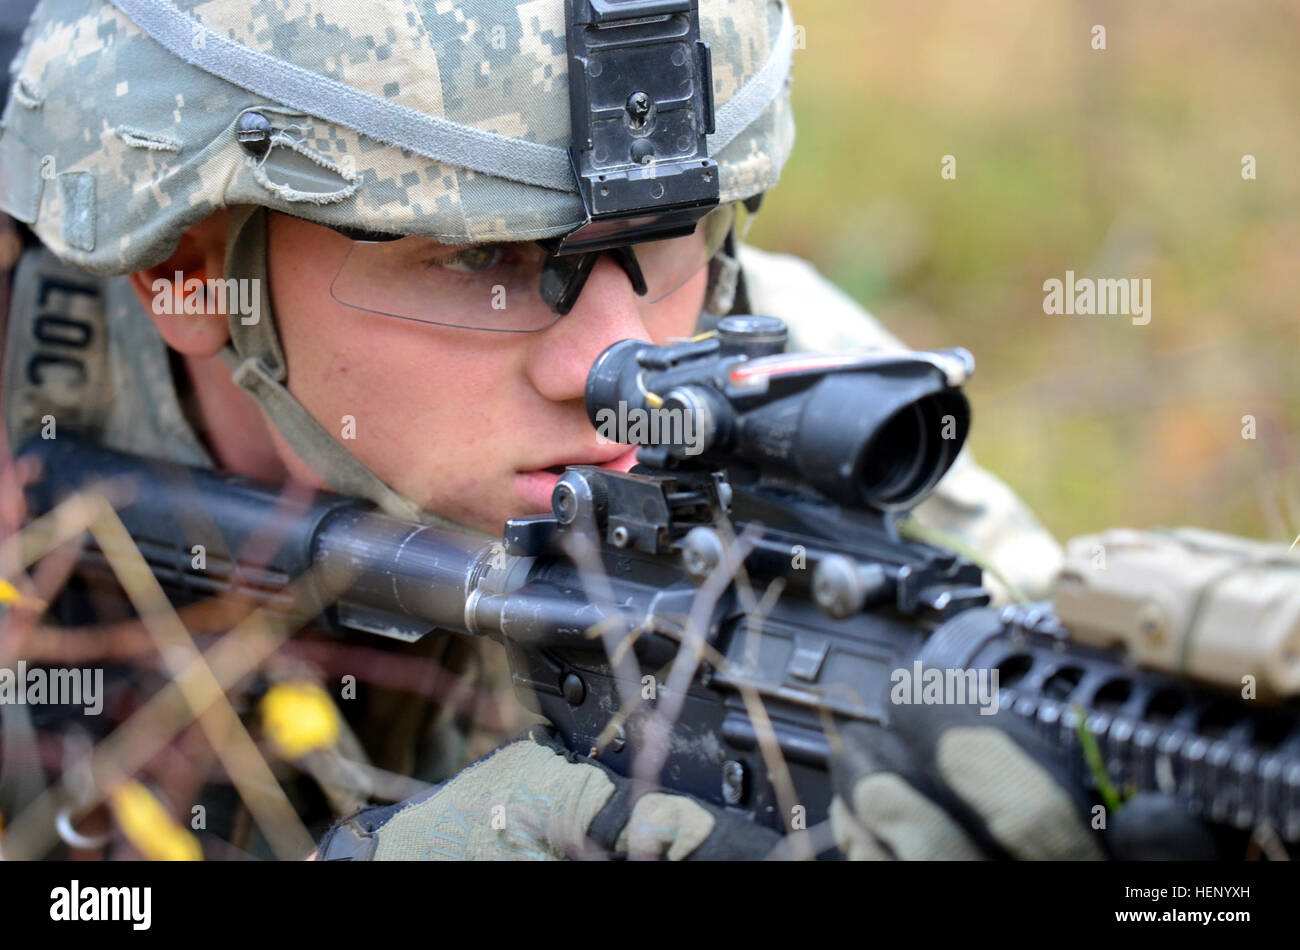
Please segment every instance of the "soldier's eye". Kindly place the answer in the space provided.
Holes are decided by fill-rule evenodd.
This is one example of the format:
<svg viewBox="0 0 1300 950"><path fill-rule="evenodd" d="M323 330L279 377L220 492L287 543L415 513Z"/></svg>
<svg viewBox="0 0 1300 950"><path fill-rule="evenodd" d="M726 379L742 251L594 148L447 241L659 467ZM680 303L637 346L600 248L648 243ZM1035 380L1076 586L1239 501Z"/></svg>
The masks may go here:
<svg viewBox="0 0 1300 950"><path fill-rule="evenodd" d="M479 245L464 249L428 262L428 266L434 266L461 273L480 273L490 270L500 264L504 259L505 251L500 245Z"/></svg>

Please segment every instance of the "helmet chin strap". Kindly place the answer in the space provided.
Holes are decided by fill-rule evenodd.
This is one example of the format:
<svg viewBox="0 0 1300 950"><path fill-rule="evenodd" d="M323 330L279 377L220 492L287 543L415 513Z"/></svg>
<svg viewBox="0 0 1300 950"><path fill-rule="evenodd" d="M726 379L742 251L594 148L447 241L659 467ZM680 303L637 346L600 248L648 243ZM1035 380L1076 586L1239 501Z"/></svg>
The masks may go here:
<svg viewBox="0 0 1300 950"><path fill-rule="evenodd" d="M427 512L419 503L390 487L326 431L286 387L287 366L277 333L271 306L267 270L267 210L259 206L241 206L230 209L224 277L252 281L259 294L259 321L245 326L241 315L233 309L228 318L230 342L220 353L231 370L235 383L252 397L292 449L335 493L367 499L393 517L462 530L475 530Z"/></svg>
<svg viewBox="0 0 1300 950"><path fill-rule="evenodd" d="M716 324L717 319L730 314L738 300L745 298L743 274L737 256L738 240L734 223L722 247L708 263L708 279L704 307L704 318ZM698 330L713 329L712 325L705 327L702 323Z"/></svg>

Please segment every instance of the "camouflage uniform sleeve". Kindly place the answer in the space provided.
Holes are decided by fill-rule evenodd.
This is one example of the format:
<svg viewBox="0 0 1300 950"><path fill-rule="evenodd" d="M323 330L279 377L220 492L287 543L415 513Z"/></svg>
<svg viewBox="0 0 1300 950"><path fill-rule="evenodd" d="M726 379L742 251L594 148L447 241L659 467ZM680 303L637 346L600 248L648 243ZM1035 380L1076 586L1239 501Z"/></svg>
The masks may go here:
<svg viewBox="0 0 1300 950"><path fill-rule="evenodd" d="M1062 561L1061 548L1020 499L1000 479L981 468L965 449L931 496L916 509L916 518L977 552L1025 595L1032 598L1044 597ZM779 316L791 327L791 349L836 350L866 347L905 349L904 345L859 305L818 273L811 264L794 257L742 246L739 256L751 307L757 313ZM991 575L986 580L1000 602L1006 600L1009 592Z"/></svg>

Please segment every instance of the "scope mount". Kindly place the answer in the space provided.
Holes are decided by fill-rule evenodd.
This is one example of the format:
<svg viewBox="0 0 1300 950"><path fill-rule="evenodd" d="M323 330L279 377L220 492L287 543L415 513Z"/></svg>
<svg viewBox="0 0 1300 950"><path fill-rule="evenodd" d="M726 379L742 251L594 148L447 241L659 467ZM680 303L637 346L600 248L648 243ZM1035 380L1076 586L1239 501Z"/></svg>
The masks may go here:
<svg viewBox="0 0 1300 950"><path fill-rule="evenodd" d="M761 523L745 563L751 578L775 579L808 587L814 600L827 615L840 619L889 601L902 613L941 620L990 601L978 567L955 553L899 538L893 513L845 511L813 500L775 499L764 486L734 489L723 473L681 472L666 473L620 472L593 466L570 466L552 491L552 513L508 520L505 527L505 552L511 555L532 557L565 552L564 536L579 534L608 550L651 556L680 558L688 573L699 583L720 563L734 530L725 528L734 514L744 523ZM794 532L778 518L765 518L778 507L765 508L765 501L773 501L802 527Z"/></svg>

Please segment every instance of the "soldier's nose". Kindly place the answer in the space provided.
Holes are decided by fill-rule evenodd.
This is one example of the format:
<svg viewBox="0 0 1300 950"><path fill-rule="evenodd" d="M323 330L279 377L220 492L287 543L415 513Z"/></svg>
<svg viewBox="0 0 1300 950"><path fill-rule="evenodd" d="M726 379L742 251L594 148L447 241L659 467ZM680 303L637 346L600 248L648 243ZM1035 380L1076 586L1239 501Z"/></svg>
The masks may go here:
<svg viewBox="0 0 1300 950"><path fill-rule="evenodd" d="M527 362L527 375L536 389L547 398L556 402L582 398L588 371L601 352L613 343L623 339L651 340L643 318L643 299L636 294L626 273L610 254L605 254L598 260L572 310L557 320L552 326L538 334Z"/></svg>

